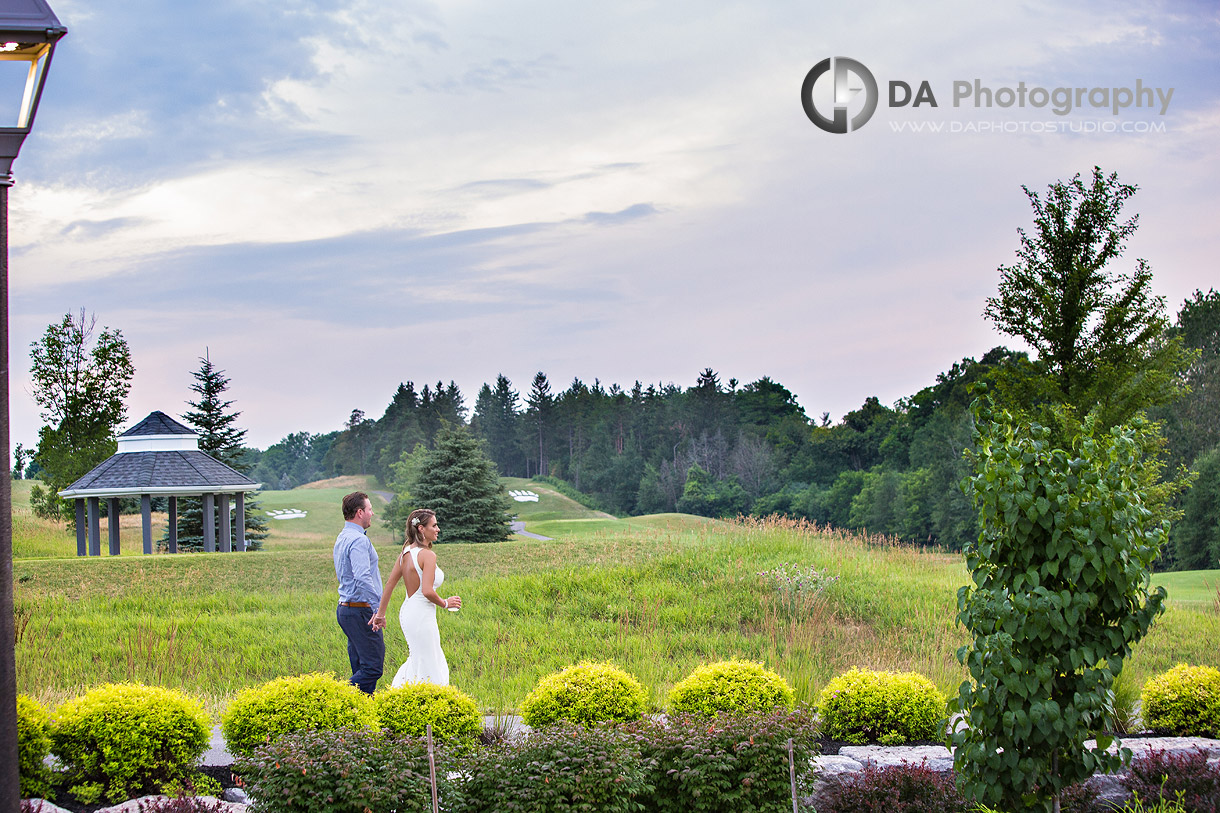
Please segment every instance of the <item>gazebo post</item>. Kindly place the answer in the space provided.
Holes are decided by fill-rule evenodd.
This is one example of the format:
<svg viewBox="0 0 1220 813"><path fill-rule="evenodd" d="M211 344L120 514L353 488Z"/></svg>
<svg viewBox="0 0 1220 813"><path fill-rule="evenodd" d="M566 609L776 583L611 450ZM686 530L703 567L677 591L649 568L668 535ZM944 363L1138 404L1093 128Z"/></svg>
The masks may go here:
<svg viewBox="0 0 1220 813"><path fill-rule="evenodd" d="M213 493L204 493L203 498L202 525L204 552L216 552L215 527L215 509Z"/></svg>
<svg viewBox="0 0 1220 813"><path fill-rule="evenodd" d="M119 500L116 496L108 499L108 526L109 548L109 555L116 556L120 555Z"/></svg>
<svg viewBox="0 0 1220 813"><path fill-rule="evenodd" d="M232 543L231 528L229 512L229 494L223 492L217 495L219 499L218 512L220 535L220 551L227 553L232 552Z"/></svg>
<svg viewBox="0 0 1220 813"><path fill-rule="evenodd" d="M100 556L100 513L99 498L95 497L88 497L88 518L89 556Z"/></svg>
<svg viewBox="0 0 1220 813"><path fill-rule="evenodd" d="M152 554L151 525L151 497L148 493L141 495L141 507L142 529L143 554Z"/></svg>
<svg viewBox="0 0 1220 813"><path fill-rule="evenodd" d="M237 550L244 553L246 550L245 527L245 502L244 500L245 492L238 491L235 496L236 504L236 518L235 523L237 538L236 537Z"/></svg>
<svg viewBox="0 0 1220 813"><path fill-rule="evenodd" d="M86 556L87 552L87 530L85 504L83 499L74 499L75 509L75 526L77 545L77 555L81 557Z"/></svg>
<svg viewBox="0 0 1220 813"><path fill-rule="evenodd" d="M171 495L168 499L168 535L167 548L169 553L178 553L177 536L177 496Z"/></svg>

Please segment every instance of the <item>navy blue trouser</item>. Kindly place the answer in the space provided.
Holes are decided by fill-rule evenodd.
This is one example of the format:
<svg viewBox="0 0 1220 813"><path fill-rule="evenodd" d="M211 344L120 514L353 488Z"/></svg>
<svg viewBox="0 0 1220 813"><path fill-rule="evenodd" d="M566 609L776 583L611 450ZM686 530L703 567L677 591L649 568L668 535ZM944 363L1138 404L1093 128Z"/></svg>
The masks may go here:
<svg viewBox="0 0 1220 813"><path fill-rule="evenodd" d="M383 672L385 646L382 632L373 630L368 624L375 612L372 608L337 606L337 622L348 639L348 653L352 671L350 682L366 693L373 694L377 683Z"/></svg>

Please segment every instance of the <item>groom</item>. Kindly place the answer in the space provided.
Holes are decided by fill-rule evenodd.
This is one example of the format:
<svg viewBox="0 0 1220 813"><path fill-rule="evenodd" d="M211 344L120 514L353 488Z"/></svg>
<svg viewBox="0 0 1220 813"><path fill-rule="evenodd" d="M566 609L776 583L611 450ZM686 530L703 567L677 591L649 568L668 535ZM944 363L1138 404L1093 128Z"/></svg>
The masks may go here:
<svg viewBox="0 0 1220 813"><path fill-rule="evenodd" d="M365 532L372 524L373 512L368 494L356 492L343 497L342 506L345 523L335 542L333 553L335 569L338 581L339 603L337 609L337 621L348 640L348 653L352 671L350 682L366 693L372 694L383 671L385 647L382 633L371 628L371 620L382 595L382 583L378 568L378 556Z"/></svg>

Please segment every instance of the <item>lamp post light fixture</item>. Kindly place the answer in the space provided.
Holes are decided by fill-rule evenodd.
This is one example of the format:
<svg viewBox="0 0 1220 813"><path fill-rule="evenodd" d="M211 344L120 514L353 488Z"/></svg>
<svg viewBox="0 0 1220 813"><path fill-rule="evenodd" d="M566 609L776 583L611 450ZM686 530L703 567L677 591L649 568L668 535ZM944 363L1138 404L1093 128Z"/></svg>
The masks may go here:
<svg viewBox="0 0 1220 813"><path fill-rule="evenodd" d="M20 809L16 696L15 634L13 591L11 473L9 425L8 308L8 189L12 184L11 166L32 127L56 43L67 32L44 0L0 0L0 812L15 813Z"/></svg>

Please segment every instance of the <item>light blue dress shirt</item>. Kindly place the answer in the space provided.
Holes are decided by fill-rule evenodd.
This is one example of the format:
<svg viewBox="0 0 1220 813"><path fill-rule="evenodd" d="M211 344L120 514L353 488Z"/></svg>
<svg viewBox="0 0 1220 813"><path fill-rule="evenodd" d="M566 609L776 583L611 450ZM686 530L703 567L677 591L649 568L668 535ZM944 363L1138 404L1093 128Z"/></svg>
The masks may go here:
<svg viewBox="0 0 1220 813"><path fill-rule="evenodd" d="M346 522L336 541L333 552L340 602L367 602L375 609L380 603L382 592L382 582L378 567L378 555L363 529L354 522Z"/></svg>

